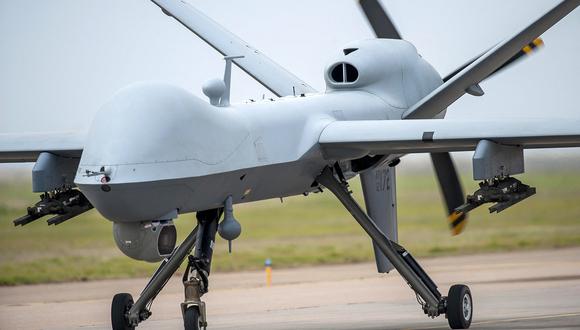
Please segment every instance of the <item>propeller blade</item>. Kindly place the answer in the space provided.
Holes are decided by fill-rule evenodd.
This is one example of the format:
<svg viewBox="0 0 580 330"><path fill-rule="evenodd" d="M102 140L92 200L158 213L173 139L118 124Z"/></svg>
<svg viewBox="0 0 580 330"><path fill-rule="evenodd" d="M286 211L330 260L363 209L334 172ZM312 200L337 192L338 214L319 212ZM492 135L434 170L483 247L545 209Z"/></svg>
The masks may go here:
<svg viewBox="0 0 580 330"><path fill-rule="evenodd" d="M366 17L375 33L378 38L393 39L402 39L400 35L392 21L378 0L360 0L359 3Z"/></svg>
<svg viewBox="0 0 580 330"><path fill-rule="evenodd" d="M458 235L464 230L467 220L467 215L461 212L457 212L454 210L465 202L465 197L455 166L449 153L431 153L431 158L446 205L449 214L448 219L450 228L453 235Z"/></svg>
<svg viewBox="0 0 580 330"><path fill-rule="evenodd" d="M541 38L536 38L517 53L507 61L501 66L489 75L486 79L492 76L498 72L504 69L522 59L527 55L530 55L536 51L545 44ZM471 64L490 50L489 48L487 51L472 59L456 69L443 78L444 83Z"/></svg>

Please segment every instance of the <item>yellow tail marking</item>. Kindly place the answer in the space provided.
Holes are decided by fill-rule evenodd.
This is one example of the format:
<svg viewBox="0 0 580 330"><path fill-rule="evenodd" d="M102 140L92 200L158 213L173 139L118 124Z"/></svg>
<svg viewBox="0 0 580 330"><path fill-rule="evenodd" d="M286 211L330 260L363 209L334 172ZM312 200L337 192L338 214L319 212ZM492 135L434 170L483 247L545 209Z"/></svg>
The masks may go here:
<svg viewBox="0 0 580 330"><path fill-rule="evenodd" d="M529 55L530 54L534 51L534 48L544 46L544 43L542 39L541 38L537 38L530 42L529 44L522 48L522 51Z"/></svg>

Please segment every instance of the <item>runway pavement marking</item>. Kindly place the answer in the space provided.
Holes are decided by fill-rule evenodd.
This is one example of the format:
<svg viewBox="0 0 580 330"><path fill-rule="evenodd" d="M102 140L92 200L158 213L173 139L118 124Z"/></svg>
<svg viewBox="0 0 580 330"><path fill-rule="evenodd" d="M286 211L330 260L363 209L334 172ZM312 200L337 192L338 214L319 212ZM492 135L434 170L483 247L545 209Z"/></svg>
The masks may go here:
<svg viewBox="0 0 580 330"><path fill-rule="evenodd" d="M555 318L562 318L569 317L580 316L580 313L565 313L563 314L545 315L537 316L516 318L506 319L490 320L486 321L472 322L471 326L478 325L492 324L499 323L506 323L522 321L528 321L548 319ZM450 328L446 325L444 326L430 327L426 327L414 328L414 330L419 330L442 329L446 329Z"/></svg>
<svg viewBox="0 0 580 330"><path fill-rule="evenodd" d="M580 275L563 275L561 276L549 276L541 277L519 278L515 278L494 280L472 281L471 284L495 284L512 283L535 282L563 281L573 281L580 280Z"/></svg>

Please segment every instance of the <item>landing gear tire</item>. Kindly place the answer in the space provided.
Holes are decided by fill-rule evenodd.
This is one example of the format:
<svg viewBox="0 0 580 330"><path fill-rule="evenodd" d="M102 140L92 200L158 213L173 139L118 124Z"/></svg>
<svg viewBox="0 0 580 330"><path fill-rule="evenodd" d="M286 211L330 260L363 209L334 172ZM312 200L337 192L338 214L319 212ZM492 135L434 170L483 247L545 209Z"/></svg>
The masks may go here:
<svg viewBox="0 0 580 330"><path fill-rule="evenodd" d="M473 315L473 302L470 290L466 285L453 285L449 290L447 301L447 306L446 317L448 320L449 326L453 329L469 329Z"/></svg>
<svg viewBox="0 0 580 330"><path fill-rule="evenodd" d="M202 328L200 324L200 319L199 310L195 307L190 307L185 310L184 316L184 326L185 330L199 330Z"/></svg>
<svg viewBox="0 0 580 330"><path fill-rule="evenodd" d="M133 305L134 301L131 295L127 293L119 293L114 296L112 301L111 310L111 314L112 330L133 330L136 328L134 326L130 325L126 316L128 312Z"/></svg>

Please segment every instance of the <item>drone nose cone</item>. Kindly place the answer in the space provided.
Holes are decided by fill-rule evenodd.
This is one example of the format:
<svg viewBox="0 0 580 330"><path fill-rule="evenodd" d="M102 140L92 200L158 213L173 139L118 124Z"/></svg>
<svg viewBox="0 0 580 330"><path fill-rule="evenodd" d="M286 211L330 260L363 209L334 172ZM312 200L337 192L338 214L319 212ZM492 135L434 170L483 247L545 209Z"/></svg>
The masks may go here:
<svg viewBox="0 0 580 330"><path fill-rule="evenodd" d="M181 152L188 136L187 132L195 128L195 123L207 119L203 114L211 110L210 105L181 88L159 83L136 83L121 90L108 101L100 110L94 119L88 135L88 143L83 152L81 164L106 164L110 165L135 164L176 160Z"/></svg>
<svg viewBox="0 0 580 330"><path fill-rule="evenodd" d="M81 159L80 165L110 166L170 163L182 161L195 161L202 164L216 164L222 162L243 139L247 132L235 110L228 108L216 108L185 90L170 85L159 83L138 83L123 89L101 108L93 121Z"/></svg>
<svg viewBox="0 0 580 330"><path fill-rule="evenodd" d="M248 135L247 127L234 109L214 107L183 89L162 83L138 83L122 89L103 106L94 118L81 159L75 182L99 211L109 219L153 217L160 216L179 207L175 201L184 199L169 192L161 196L161 188L165 189L177 180L205 175L217 170L241 145ZM147 200L164 201L153 205L145 205ZM101 170L106 171L107 179L103 181Z"/></svg>

